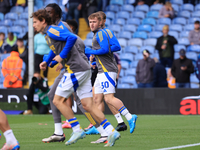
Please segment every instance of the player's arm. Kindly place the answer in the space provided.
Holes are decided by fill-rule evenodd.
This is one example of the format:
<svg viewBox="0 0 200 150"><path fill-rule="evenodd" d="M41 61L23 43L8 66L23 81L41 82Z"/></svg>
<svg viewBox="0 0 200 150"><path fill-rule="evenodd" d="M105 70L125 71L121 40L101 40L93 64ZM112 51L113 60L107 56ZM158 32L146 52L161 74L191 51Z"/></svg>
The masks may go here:
<svg viewBox="0 0 200 150"><path fill-rule="evenodd" d="M106 35L103 31L99 31L96 36L96 39L99 44L101 48L96 50L94 50L88 47L85 48L85 54L101 55L103 55L109 53L109 47L108 40Z"/></svg>
<svg viewBox="0 0 200 150"><path fill-rule="evenodd" d="M53 62L52 60L48 66L52 68L59 62L53 60ZM43 62L48 56L48 55L44 55L43 58Z"/></svg>
<svg viewBox="0 0 200 150"><path fill-rule="evenodd" d="M49 65L52 60L56 55L55 54L51 49L49 53L47 56L43 57L43 62L46 62L47 64L48 67Z"/></svg>
<svg viewBox="0 0 200 150"><path fill-rule="evenodd" d="M62 29L59 27L55 27L51 26L48 30L47 33L52 39L60 41L66 41L66 44L62 51L59 53L61 54L59 54L62 59L68 58L67 57L67 56L71 49L74 45L77 39L76 35L75 35L69 31L69 30L65 28L66 29Z"/></svg>
<svg viewBox="0 0 200 150"><path fill-rule="evenodd" d="M114 52L122 50L121 49L121 47L116 37L113 32L114 31L112 31L109 29L105 29L103 30L107 32L109 37L110 37L110 44L111 52Z"/></svg>

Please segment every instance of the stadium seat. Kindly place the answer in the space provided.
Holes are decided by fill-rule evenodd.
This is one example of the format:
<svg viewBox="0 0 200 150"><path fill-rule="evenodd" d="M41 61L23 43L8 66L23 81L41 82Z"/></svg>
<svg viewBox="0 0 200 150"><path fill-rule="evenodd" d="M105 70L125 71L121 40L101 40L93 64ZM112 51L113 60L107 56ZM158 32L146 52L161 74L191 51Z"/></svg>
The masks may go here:
<svg viewBox="0 0 200 150"><path fill-rule="evenodd" d="M18 36L19 34L23 33L23 30L21 26L12 26L9 30L9 32L12 32Z"/></svg>
<svg viewBox="0 0 200 150"><path fill-rule="evenodd" d="M159 13L158 11L149 11L147 14L147 18L153 18L158 19Z"/></svg>
<svg viewBox="0 0 200 150"><path fill-rule="evenodd" d="M191 45L187 47L187 51L190 51L199 53L200 51L200 45Z"/></svg>
<svg viewBox="0 0 200 150"><path fill-rule="evenodd" d="M139 38L135 38L128 40L128 46L134 46L141 47L143 44L143 40Z"/></svg>
<svg viewBox="0 0 200 150"><path fill-rule="evenodd" d="M198 89L199 87L199 83L190 83L190 87L193 89Z"/></svg>
<svg viewBox="0 0 200 150"><path fill-rule="evenodd" d="M174 47L175 52L178 52L182 49L186 50L186 46L178 44L175 44Z"/></svg>
<svg viewBox="0 0 200 150"><path fill-rule="evenodd" d="M189 34L190 31L183 31L180 33L180 37L183 38L183 37L188 38Z"/></svg>
<svg viewBox="0 0 200 150"><path fill-rule="evenodd" d="M136 60L134 61L132 61L130 65L131 68L136 68L138 63L138 61Z"/></svg>
<svg viewBox="0 0 200 150"><path fill-rule="evenodd" d="M171 24L171 19L169 18L162 18L158 19L158 24L162 24L169 25Z"/></svg>
<svg viewBox="0 0 200 150"><path fill-rule="evenodd" d="M10 53L6 53L8 54L3 54L1 55L1 59L0 60L2 61L9 56L10 56Z"/></svg>
<svg viewBox="0 0 200 150"><path fill-rule="evenodd" d="M123 26L123 30L126 31L128 31L132 33L136 31L136 26L135 25L127 24Z"/></svg>
<svg viewBox="0 0 200 150"><path fill-rule="evenodd" d="M193 83L199 83L199 79L197 78L195 74L191 74L190 77L190 82Z"/></svg>
<svg viewBox="0 0 200 150"><path fill-rule="evenodd" d="M88 39L93 39L94 32L93 34L93 32L89 32L86 37Z"/></svg>
<svg viewBox="0 0 200 150"><path fill-rule="evenodd" d="M123 26L125 23L125 19L119 18L115 19L114 19L113 23L116 24Z"/></svg>
<svg viewBox="0 0 200 150"><path fill-rule="evenodd" d="M125 71L125 75L128 76L136 76L136 68L129 68L129 69Z"/></svg>
<svg viewBox="0 0 200 150"><path fill-rule="evenodd" d="M85 46L90 47L92 47L92 39L85 39L84 42Z"/></svg>
<svg viewBox="0 0 200 150"><path fill-rule="evenodd" d="M119 11L121 12L117 12L116 16L117 18L121 18L126 20L130 18L130 14L126 11Z"/></svg>
<svg viewBox="0 0 200 150"><path fill-rule="evenodd" d="M194 24L195 21L200 21L200 18L198 17L191 17L190 19L189 17L188 24Z"/></svg>
<svg viewBox="0 0 200 150"><path fill-rule="evenodd" d="M35 6L38 6L36 7L40 8L44 7L44 3L43 0L36 0L35 2L34 0ZM46 6L46 5L45 4L45 6Z"/></svg>
<svg viewBox="0 0 200 150"><path fill-rule="evenodd" d="M19 19L24 19L28 20L28 13L24 12L19 15Z"/></svg>
<svg viewBox="0 0 200 150"><path fill-rule="evenodd" d="M135 2L135 0L126 0L126 4L134 4Z"/></svg>
<svg viewBox="0 0 200 150"><path fill-rule="evenodd" d="M192 13L192 17L200 17L200 10L198 11L196 11Z"/></svg>
<svg viewBox="0 0 200 150"><path fill-rule="evenodd" d="M135 55L135 60L138 61L142 59L143 59L143 54L141 53L139 53Z"/></svg>
<svg viewBox="0 0 200 150"><path fill-rule="evenodd" d="M154 30L157 31L162 31L164 26L164 24L158 24L154 26Z"/></svg>
<svg viewBox="0 0 200 150"><path fill-rule="evenodd" d="M28 24L27 20L19 19L21 20L16 20L14 23L15 26L20 26L27 27L28 25Z"/></svg>
<svg viewBox="0 0 200 150"><path fill-rule="evenodd" d="M137 31L141 31L150 32L152 31L152 27L151 26L147 24L143 24L143 25L138 26Z"/></svg>
<svg viewBox="0 0 200 150"><path fill-rule="evenodd" d="M123 5L121 8L122 11L126 11L130 13L132 13L134 11L134 7L132 5L126 4L127 5Z"/></svg>
<svg viewBox="0 0 200 150"><path fill-rule="evenodd" d="M144 19L145 17L145 13L141 11L134 11L136 12L132 13L132 17L141 18L139 19Z"/></svg>
<svg viewBox="0 0 200 150"><path fill-rule="evenodd" d="M127 40L131 39L131 32L126 31L122 31L120 32L119 32L118 36L119 38L123 38Z"/></svg>
<svg viewBox="0 0 200 150"><path fill-rule="evenodd" d="M130 89L131 87L131 85L129 84L122 83L124 84L118 84L117 87L119 89Z"/></svg>
<svg viewBox="0 0 200 150"><path fill-rule="evenodd" d="M172 23L175 24L177 24L186 25L187 21L185 18L181 17L175 17L177 18L173 19Z"/></svg>
<svg viewBox="0 0 200 150"><path fill-rule="evenodd" d="M174 55L174 59L176 59L180 58L179 52L175 52Z"/></svg>
<svg viewBox="0 0 200 150"><path fill-rule="evenodd" d="M9 14L8 12L5 16L5 19L16 20L18 19L18 14L11 12Z"/></svg>
<svg viewBox="0 0 200 150"><path fill-rule="evenodd" d="M151 54L153 55L150 57L155 58L159 59L160 58L158 53L153 53L155 54Z"/></svg>
<svg viewBox="0 0 200 150"><path fill-rule="evenodd" d="M188 4L184 4L181 6L181 10L184 10L192 12L194 11L194 6L192 4L186 3Z"/></svg>
<svg viewBox="0 0 200 150"><path fill-rule="evenodd" d="M197 61L198 57L197 53L193 52L186 52L186 57L189 59Z"/></svg>
<svg viewBox="0 0 200 150"><path fill-rule="evenodd" d="M106 27L110 26L111 22L110 19L106 19L105 25Z"/></svg>
<svg viewBox="0 0 200 150"><path fill-rule="evenodd" d="M121 47L124 48L127 46L127 40L123 38L118 38L118 41Z"/></svg>
<svg viewBox="0 0 200 150"><path fill-rule="evenodd" d="M122 60L125 61L132 62L134 59L134 55L130 53L121 53L120 56L121 62Z"/></svg>
<svg viewBox="0 0 200 150"><path fill-rule="evenodd" d="M169 30L171 31L175 31L180 32L183 30L181 25L179 24L173 24L169 26Z"/></svg>
<svg viewBox="0 0 200 150"><path fill-rule="evenodd" d="M179 33L176 31L170 31L167 33L177 39L179 38Z"/></svg>
<svg viewBox="0 0 200 150"><path fill-rule="evenodd" d="M122 0L110 0L110 4L115 5L123 6L122 5L124 4Z"/></svg>
<svg viewBox="0 0 200 150"><path fill-rule="evenodd" d="M195 11L196 11L200 10L200 4L197 4L195 7Z"/></svg>
<svg viewBox="0 0 200 150"><path fill-rule="evenodd" d="M155 5L151 5L150 8L151 11L158 11L164 6L160 4L153 4Z"/></svg>
<svg viewBox="0 0 200 150"><path fill-rule="evenodd" d="M39 7L40 9L44 7L44 5L41 7L34 6L34 12L38 10ZM26 8L25 6L24 12L28 13L28 8L29 10L28 5ZM46 6L46 5L45 4L45 6Z"/></svg>
<svg viewBox="0 0 200 150"><path fill-rule="evenodd" d="M5 26L0 26L0 32L6 33L4 34L7 35L8 31L7 27Z"/></svg>
<svg viewBox="0 0 200 150"><path fill-rule="evenodd" d="M139 26L137 25L140 25L141 20L138 18L131 18L127 20L127 24L135 25Z"/></svg>
<svg viewBox="0 0 200 150"><path fill-rule="evenodd" d="M127 61L121 61L122 70L123 69L128 69L129 67L129 62Z"/></svg>
<svg viewBox="0 0 200 150"><path fill-rule="evenodd" d="M143 50L147 50L152 54L156 53L155 52L155 50L153 46L143 46L140 48L140 52L141 54Z"/></svg>
<svg viewBox="0 0 200 150"><path fill-rule="evenodd" d="M55 3L58 4L58 1L56 0L46 0L44 4L44 6L46 6L51 3Z"/></svg>
<svg viewBox="0 0 200 150"><path fill-rule="evenodd" d="M136 31L135 33L134 31L133 38L138 38L147 39L148 37L146 32L142 31Z"/></svg>
<svg viewBox="0 0 200 150"><path fill-rule="evenodd" d="M190 45L188 38L179 38L178 40L178 44L185 45L186 46Z"/></svg>
<svg viewBox="0 0 200 150"><path fill-rule="evenodd" d="M107 18L112 20L115 19L115 13L111 11L107 11L106 13L105 11L106 17Z"/></svg>
<svg viewBox="0 0 200 150"><path fill-rule="evenodd" d="M138 48L135 46L126 46L124 50L125 53L129 53L136 54L138 53Z"/></svg>
<svg viewBox="0 0 200 150"><path fill-rule="evenodd" d="M158 38L163 35L163 33L159 31L153 31L149 33L149 38Z"/></svg>
<svg viewBox="0 0 200 150"><path fill-rule="evenodd" d="M194 24L189 24L185 25L185 26L184 30L187 31L195 30L194 29Z"/></svg>
<svg viewBox="0 0 200 150"><path fill-rule="evenodd" d="M153 26L156 25L156 20L153 18L146 18L142 20L142 24L148 24Z"/></svg>
<svg viewBox="0 0 200 150"><path fill-rule="evenodd" d="M24 8L21 6L15 6L11 8L10 11L10 12L14 12L15 13L20 14L24 12Z"/></svg>
<svg viewBox="0 0 200 150"><path fill-rule="evenodd" d="M0 21L4 20L4 14L0 12Z"/></svg>
<svg viewBox="0 0 200 150"><path fill-rule="evenodd" d="M121 79L121 83L124 84L124 83L132 85L136 84L136 81L134 76L125 76Z"/></svg>
<svg viewBox="0 0 200 150"><path fill-rule="evenodd" d="M119 11L119 6L117 5L109 5L106 7L106 11L108 11L115 12L115 13Z"/></svg>
<svg viewBox="0 0 200 150"><path fill-rule="evenodd" d="M118 33L121 31L121 26L117 24L112 24L114 25L110 25L109 27L113 32Z"/></svg>
<svg viewBox="0 0 200 150"><path fill-rule="evenodd" d="M149 11L149 6L145 4L141 5L137 5L135 8L136 11L140 11L145 12L145 13Z"/></svg>
<svg viewBox="0 0 200 150"><path fill-rule="evenodd" d="M191 15L189 11L182 11L178 13L179 18L180 17L183 17L187 19L191 17Z"/></svg>
<svg viewBox="0 0 200 150"><path fill-rule="evenodd" d="M155 46L157 42L157 39L155 38L149 38L145 40L144 39L144 44L145 46L150 45L151 46Z"/></svg>
<svg viewBox="0 0 200 150"><path fill-rule="evenodd" d="M179 6L176 4L172 4L172 7L176 13L179 12Z"/></svg>
<svg viewBox="0 0 200 150"><path fill-rule="evenodd" d="M123 77L125 73L123 72L125 72L124 69L121 69L119 76L119 77Z"/></svg>
<svg viewBox="0 0 200 150"><path fill-rule="evenodd" d="M172 5L173 4L176 4L180 6L181 5L183 4L183 0L171 0Z"/></svg>
<svg viewBox="0 0 200 150"><path fill-rule="evenodd" d="M4 26L11 27L13 23L11 22L13 21L7 19L2 21Z"/></svg>

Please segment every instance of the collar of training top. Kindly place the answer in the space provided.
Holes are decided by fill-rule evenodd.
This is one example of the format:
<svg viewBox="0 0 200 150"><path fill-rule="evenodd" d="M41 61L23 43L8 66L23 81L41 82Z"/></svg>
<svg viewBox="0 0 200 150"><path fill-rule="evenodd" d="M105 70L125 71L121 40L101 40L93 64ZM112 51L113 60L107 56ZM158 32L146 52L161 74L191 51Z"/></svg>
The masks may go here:
<svg viewBox="0 0 200 150"><path fill-rule="evenodd" d="M48 25L44 28L43 33L44 34L46 34L48 29L50 26L51 25Z"/></svg>
<svg viewBox="0 0 200 150"><path fill-rule="evenodd" d="M60 19L56 21L55 24L56 25L58 25L60 23L61 19Z"/></svg>

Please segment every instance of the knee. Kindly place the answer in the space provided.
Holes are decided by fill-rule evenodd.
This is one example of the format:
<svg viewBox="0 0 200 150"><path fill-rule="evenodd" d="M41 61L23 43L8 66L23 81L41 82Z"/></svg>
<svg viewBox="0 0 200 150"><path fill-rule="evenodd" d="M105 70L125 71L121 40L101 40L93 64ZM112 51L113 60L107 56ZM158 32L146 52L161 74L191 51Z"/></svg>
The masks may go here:
<svg viewBox="0 0 200 150"><path fill-rule="evenodd" d="M101 103L101 99L97 96L94 96L93 100L94 102L94 104L99 105Z"/></svg>
<svg viewBox="0 0 200 150"><path fill-rule="evenodd" d="M53 104L57 107L59 105L59 101L55 99L53 99Z"/></svg>
<svg viewBox="0 0 200 150"><path fill-rule="evenodd" d="M107 97L105 94L104 99L107 104L111 104L112 102L112 97L108 96Z"/></svg>

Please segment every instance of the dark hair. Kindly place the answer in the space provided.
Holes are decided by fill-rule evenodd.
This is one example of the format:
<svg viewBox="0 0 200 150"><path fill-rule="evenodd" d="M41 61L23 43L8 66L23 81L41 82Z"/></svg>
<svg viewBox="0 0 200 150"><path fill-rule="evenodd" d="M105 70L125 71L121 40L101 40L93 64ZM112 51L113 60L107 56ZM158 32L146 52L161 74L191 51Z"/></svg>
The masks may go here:
<svg viewBox="0 0 200 150"><path fill-rule="evenodd" d="M32 14L31 18L36 18L40 21L46 20L44 21L48 24L46 25L51 25L52 23L51 18L48 13L47 13L45 9L41 9L33 13Z"/></svg>
<svg viewBox="0 0 200 150"><path fill-rule="evenodd" d="M198 20L193 23L195 24L200 24L200 20L199 22Z"/></svg>
<svg viewBox="0 0 200 150"><path fill-rule="evenodd" d="M13 45L11 49L11 51L19 52L18 51L18 46L17 45Z"/></svg>
<svg viewBox="0 0 200 150"><path fill-rule="evenodd" d="M17 38L17 41L23 42L23 38Z"/></svg>
<svg viewBox="0 0 200 150"><path fill-rule="evenodd" d="M9 36L14 36L13 32L8 32L8 36L11 35Z"/></svg>
<svg viewBox="0 0 200 150"><path fill-rule="evenodd" d="M49 7L50 7L54 9L56 15L59 15L59 18L63 17L62 16L62 11L59 5L55 3L51 3L49 4L44 8Z"/></svg>
<svg viewBox="0 0 200 150"><path fill-rule="evenodd" d="M0 32L0 36L2 33L5 37L5 33L4 32Z"/></svg>
<svg viewBox="0 0 200 150"><path fill-rule="evenodd" d="M66 20L67 24L73 26L74 28L75 31L78 27L78 25L76 21L72 19L70 20Z"/></svg>

